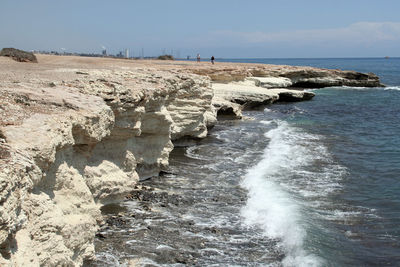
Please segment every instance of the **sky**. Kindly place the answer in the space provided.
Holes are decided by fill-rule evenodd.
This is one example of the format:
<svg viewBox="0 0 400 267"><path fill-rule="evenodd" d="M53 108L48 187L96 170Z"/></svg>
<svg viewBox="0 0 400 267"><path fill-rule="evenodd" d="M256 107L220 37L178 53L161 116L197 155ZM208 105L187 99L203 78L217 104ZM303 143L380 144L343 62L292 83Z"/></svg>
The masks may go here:
<svg viewBox="0 0 400 267"><path fill-rule="evenodd" d="M186 0L116 0L112 1L96 0L0 0L0 48L13 47L25 50L50 50L62 52L100 53L104 47L111 55L129 48L131 56L140 56L143 50L144 56L157 56L165 53L183 57L189 56L193 57L199 52L204 58L213 55L218 58L307 58L330 57L400 57L400 0L246 0L204 0L200 1Z"/></svg>

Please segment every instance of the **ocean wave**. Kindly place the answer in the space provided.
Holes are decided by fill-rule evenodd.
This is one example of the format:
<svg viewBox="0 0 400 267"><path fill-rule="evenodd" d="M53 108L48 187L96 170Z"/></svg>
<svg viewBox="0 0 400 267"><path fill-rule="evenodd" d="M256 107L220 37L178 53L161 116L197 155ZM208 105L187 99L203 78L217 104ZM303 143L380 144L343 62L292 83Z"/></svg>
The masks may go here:
<svg viewBox="0 0 400 267"><path fill-rule="evenodd" d="M400 90L400 86L396 86L378 87L362 87L344 86L336 86L332 87L326 87L325 90L326 88L333 89L341 89L346 90L350 89L355 90L374 90L378 89L387 90ZM306 91L314 92L322 89L307 89Z"/></svg>
<svg viewBox="0 0 400 267"><path fill-rule="evenodd" d="M360 87L350 86L333 86L335 87L330 87L328 88L337 89L342 89L346 90L350 89L355 90L368 90L377 89L377 87L366 87L358 86Z"/></svg>
<svg viewBox="0 0 400 267"><path fill-rule="evenodd" d="M389 86L387 87L382 88L385 90L400 90L400 86Z"/></svg>
<svg viewBox="0 0 400 267"><path fill-rule="evenodd" d="M274 120L269 120L271 121L261 121L259 122L265 125L269 125L274 122L272 121Z"/></svg>
<svg viewBox="0 0 400 267"><path fill-rule="evenodd" d="M280 180L288 171L296 169L308 164L313 160L314 156L307 146L300 145L307 137L307 135L300 134L286 122L280 122L278 127L266 133L265 136L270 139L269 146L265 149L263 157L259 163L248 170L242 182L242 186L248 190L249 194L247 202L241 213L247 225L254 225L260 227L267 236L274 239L278 238L282 241L286 256L282 262L284 266L319 266L323 265L323 260L317 256L306 251L302 245L306 236L306 231L304 227L302 215L302 205L300 200L282 185ZM315 136L308 136L311 139Z"/></svg>

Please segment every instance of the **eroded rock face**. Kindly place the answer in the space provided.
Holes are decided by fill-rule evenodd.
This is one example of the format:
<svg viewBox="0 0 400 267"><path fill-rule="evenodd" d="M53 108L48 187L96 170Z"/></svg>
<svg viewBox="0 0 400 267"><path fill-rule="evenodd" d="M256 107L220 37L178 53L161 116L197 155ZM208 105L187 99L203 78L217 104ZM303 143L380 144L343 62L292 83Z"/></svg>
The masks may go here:
<svg viewBox="0 0 400 267"><path fill-rule="evenodd" d="M192 73L209 76L213 82L220 83L228 83L242 81L249 78L258 81L257 86L268 88L287 88L291 87L302 88L320 88L332 86L345 86L368 87L381 87L385 85L380 84L379 77L372 73L361 73L353 71L339 70L322 69L310 67L274 65L238 64L234 65L230 62L229 67L226 65L214 66L211 68L201 68L191 69Z"/></svg>
<svg viewBox="0 0 400 267"><path fill-rule="evenodd" d="M284 88L291 87L293 83L292 83L291 79L282 77L251 77L246 79L254 82L256 86L262 87L265 88Z"/></svg>
<svg viewBox="0 0 400 267"><path fill-rule="evenodd" d="M234 119L241 119L242 117L242 106L239 104L233 102L232 99L228 100L223 97L219 96L215 96L213 99L212 103L215 108L217 111L218 118L223 116Z"/></svg>
<svg viewBox="0 0 400 267"><path fill-rule="evenodd" d="M63 68L53 70L55 76L59 72L61 79L48 80L45 73L35 73L34 77L15 83L11 79L0 83L2 105L1 116L0 200L2 204L0 208L0 266L80 266L95 256L93 242L98 223L101 219L99 205L121 199L129 193L139 179L155 175L168 165L168 157L173 147L172 140L185 136L201 138L206 136L207 130L216 120L216 114L211 105L212 89L208 78L189 74L185 75L162 71L143 69L128 71L99 70Z"/></svg>
<svg viewBox="0 0 400 267"><path fill-rule="evenodd" d="M310 100L315 94L311 92L297 90L281 89L283 88L273 89L268 89L260 87L254 85L233 83L227 84L213 84L214 93L217 99L221 99L225 101L236 103L240 105L240 109L248 109L256 107L262 105L270 104L276 102L294 102L299 101ZM216 106L221 105L218 102L213 104Z"/></svg>
<svg viewBox="0 0 400 267"><path fill-rule="evenodd" d="M332 70L309 68L304 68L306 69L293 70L280 73L280 76L290 79L292 83L292 87L305 88L319 88L335 86L343 86L366 87L377 87L384 86L379 82L379 78L375 74L371 73L361 73L353 71L346 71Z"/></svg>

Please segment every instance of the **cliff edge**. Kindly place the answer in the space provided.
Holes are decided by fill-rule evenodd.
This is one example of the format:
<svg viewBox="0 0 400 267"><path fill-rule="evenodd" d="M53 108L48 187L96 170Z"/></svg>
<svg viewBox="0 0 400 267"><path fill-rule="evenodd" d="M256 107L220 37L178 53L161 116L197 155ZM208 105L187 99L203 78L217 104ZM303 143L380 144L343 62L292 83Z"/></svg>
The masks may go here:
<svg viewBox="0 0 400 267"><path fill-rule="evenodd" d="M7 61L8 69L1 71L0 120L1 129L0 190L0 238L1 266L23 266L79 266L94 256L93 240L100 220L99 205L121 199L129 193L139 179L157 175L168 163L168 156L173 147L172 140L185 136L200 138L207 136L207 127L215 123L215 116L211 106L212 92L209 78L191 74L180 74L144 68L122 69L91 69L92 65L80 68L43 64L38 68L27 67L23 70L13 63Z"/></svg>
<svg viewBox="0 0 400 267"><path fill-rule="evenodd" d="M156 175L168 166L168 157L173 148L173 141L183 138L205 138L209 127L215 125L218 112L224 113L232 108L240 118L240 110L248 105L271 103L277 101L296 101L312 99L313 93L283 89L271 89L284 82L280 74L274 71L275 84L267 87L265 78L268 66L223 64L213 67L204 64L171 62L138 61L38 55L39 64L24 64L0 56L0 266L80 266L94 257L94 239L98 224L102 219L99 209L101 205L123 199L134 187L138 180ZM211 80L232 82L241 76L241 82L228 84L211 84ZM293 86L293 76L288 87ZM313 80L320 77L314 73ZM371 83L372 78L367 78L366 82Z"/></svg>

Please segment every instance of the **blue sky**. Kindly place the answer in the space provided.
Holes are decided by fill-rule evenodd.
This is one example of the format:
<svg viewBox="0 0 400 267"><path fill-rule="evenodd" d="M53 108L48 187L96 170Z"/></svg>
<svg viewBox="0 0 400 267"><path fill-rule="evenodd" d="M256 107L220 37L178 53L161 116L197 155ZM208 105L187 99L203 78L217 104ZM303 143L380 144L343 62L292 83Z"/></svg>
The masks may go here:
<svg viewBox="0 0 400 267"><path fill-rule="evenodd" d="M137 57L143 49L146 56L155 56L165 52L183 57L199 53L206 58L212 55L217 57L232 58L260 57L271 58L304 57L369 57L400 56L400 0L272 0L229 0L199 1L181 0L157 1L153 0L133 1L71 0L67 1L49 0L0 0L0 47L13 47L29 50L47 50L100 53L104 46L109 53L116 53L127 48Z"/></svg>

